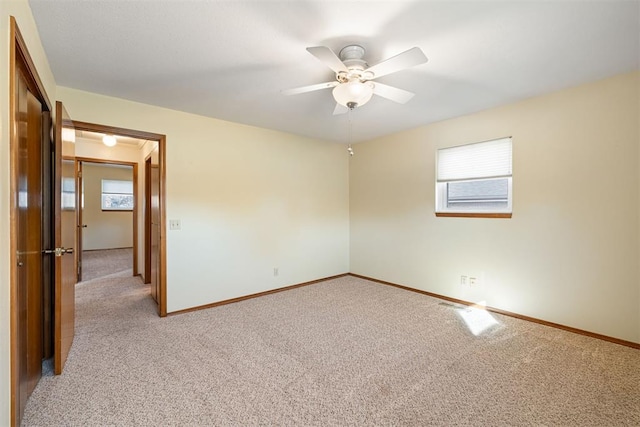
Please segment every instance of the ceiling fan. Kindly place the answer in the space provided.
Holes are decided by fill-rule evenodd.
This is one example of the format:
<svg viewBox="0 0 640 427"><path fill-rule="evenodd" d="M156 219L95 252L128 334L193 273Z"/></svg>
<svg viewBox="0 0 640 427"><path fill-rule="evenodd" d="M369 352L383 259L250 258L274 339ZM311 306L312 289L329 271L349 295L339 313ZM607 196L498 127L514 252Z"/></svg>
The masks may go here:
<svg viewBox="0 0 640 427"><path fill-rule="evenodd" d="M329 48L324 46L308 47L307 51L313 55L336 73L336 80L328 82L295 88L282 91L285 95L299 94L333 87L333 96L337 103L333 114L341 114L367 103L374 94L393 101L403 104L410 100L415 93L373 81L374 79L427 62L427 58L420 48L415 47L390 58L373 66L369 66L364 59L365 49L359 45L349 45L341 49L338 56Z"/></svg>

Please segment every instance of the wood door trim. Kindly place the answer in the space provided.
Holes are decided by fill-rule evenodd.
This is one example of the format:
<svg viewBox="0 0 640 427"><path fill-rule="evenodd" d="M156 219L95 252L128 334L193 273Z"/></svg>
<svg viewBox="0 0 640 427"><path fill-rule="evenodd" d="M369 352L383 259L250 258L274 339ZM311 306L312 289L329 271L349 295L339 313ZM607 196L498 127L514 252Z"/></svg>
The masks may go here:
<svg viewBox="0 0 640 427"><path fill-rule="evenodd" d="M109 164L116 165L133 166L137 166L138 164L137 162L133 162L113 160L103 159L84 157L75 157L78 161L90 163Z"/></svg>
<svg viewBox="0 0 640 427"><path fill-rule="evenodd" d="M16 112L16 94L17 74L19 69L24 73L28 87L42 104L43 110L51 112L51 104L28 49L17 24L15 17L10 16L9 76L9 147L10 169L10 244L9 265L10 287L10 351L11 413L10 418L11 425L19 425L21 417L18 398L19 388L19 377L17 332L17 322L18 318L17 307L18 298L17 293L17 231L16 227L17 223L18 207L17 201L18 191L17 177L18 151Z"/></svg>
<svg viewBox="0 0 640 427"><path fill-rule="evenodd" d="M135 138L158 142L160 177L160 198L159 202L160 218L160 232L159 241L160 249L159 284L158 307L158 313L160 317L166 317L167 313L166 290L166 214L165 210L166 206L166 135L117 127L115 126L103 125L73 120L74 127L78 130L83 130L104 133L110 133Z"/></svg>
<svg viewBox="0 0 640 427"><path fill-rule="evenodd" d="M17 290L17 273L16 269L17 259L16 251L17 247L17 205L16 201L17 189L17 148L18 142L16 137L17 133L17 125L15 120L16 110L17 51L20 47L18 32L15 17L10 16L10 62L9 76L10 84L9 102L10 152L10 251L9 261L10 281L10 330L11 388L11 425L16 426L19 422L18 381L19 373L17 359L17 337L18 333L17 326L17 311L16 307L18 303Z"/></svg>
<svg viewBox="0 0 640 427"><path fill-rule="evenodd" d="M159 235L160 247L159 290L159 300L158 305L160 317L167 317L166 286L166 214L165 210L166 192L166 138L163 134L158 141L158 146L160 174L159 190L160 230Z"/></svg>
<svg viewBox="0 0 640 427"><path fill-rule="evenodd" d="M130 137L140 139L157 141L165 135L142 131L122 128L114 126L104 125L72 120L75 128L78 130L112 134Z"/></svg>
<svg viewBox="0 0 640 427"><path fill-rule="evenodd" d="M14 17L10 15L10 40L15 41L11 43L10 52L10 71L16 71L14 67L18 67L24 71L26 75L28 84L30 89L45 106L44 110L52 112L52 105L47 95L34 63Z"/></svg>
<svg viewBox="0 0 640 427"><path fill-rule="evenodd" d="M117 161L102 159L96 159L84 157L75 157L77 163L89 163L108 164L115 165L132 166L133 186L133 195L135 202L132 211L121 211L124 212L132 212L133 220L132 228L133 250L133 269L132 276L138 276L138 253L138 204L137 202L138 198L138 163L134 162ZM108 211L111 212L119 212L117 211ZM78 210L82 210L81 206Z"/></svg>

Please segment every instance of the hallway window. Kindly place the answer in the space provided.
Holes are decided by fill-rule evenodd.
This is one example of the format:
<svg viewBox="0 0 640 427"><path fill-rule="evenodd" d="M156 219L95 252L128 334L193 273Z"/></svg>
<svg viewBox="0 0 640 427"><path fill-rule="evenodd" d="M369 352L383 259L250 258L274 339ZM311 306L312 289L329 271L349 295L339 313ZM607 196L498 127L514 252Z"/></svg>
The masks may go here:
<svg viewBox="0 0 640 427"><path fill-rule="evenodd" d="M129 211L133 210L134 205L133 186L133 182L131 181L102 179L102 210L109 211Z"/></svg>
<svg viewBox="0 0 640 427"><path fill-rule="evenodd" d="M62 180L62 191L61 206L62 210L75 210L75 195L75 178L63 177Z"/></svg>

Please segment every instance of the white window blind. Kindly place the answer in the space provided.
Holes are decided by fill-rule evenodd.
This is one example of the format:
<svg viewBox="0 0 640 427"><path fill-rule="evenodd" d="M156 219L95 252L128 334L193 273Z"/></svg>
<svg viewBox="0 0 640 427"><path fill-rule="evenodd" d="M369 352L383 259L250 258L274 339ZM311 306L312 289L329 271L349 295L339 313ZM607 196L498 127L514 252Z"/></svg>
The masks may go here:
<svg viewBox="0 0 640 427"><path fill-rule="evenodd" d="M102 193L123 194L133 194L133 181L117 180L111 180L103 179L102 182Z"/></svg>
<svg viewBox="0 0 640 427"><path fill-rule="evenodd" d="M462 214L498 214L511 215L512 209L512 137L507 137L483 142L441 149L437 151L436 194L436 214L440 213L449 215Z"/></svg>
<svg viewBox="0 0 640 427"><path fill-rule="evenodd" d="M508 137L489 141L447 148L438 150L437 177L438 182L449 181L509 177L512 173L512 139Z"/></svg>

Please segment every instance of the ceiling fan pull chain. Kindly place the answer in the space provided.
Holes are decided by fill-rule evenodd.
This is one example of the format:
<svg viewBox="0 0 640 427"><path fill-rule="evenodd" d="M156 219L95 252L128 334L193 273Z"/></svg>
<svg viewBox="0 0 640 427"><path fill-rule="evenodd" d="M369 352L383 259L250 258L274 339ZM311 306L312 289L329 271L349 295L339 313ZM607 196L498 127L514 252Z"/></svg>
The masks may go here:
<svg viewBox="0 0 640 427"><path fill-rule="evenodd" d="M354 152L351 145L352 139L352 112L353 108L349 108L348 111L348 152L350 156L354 156Z"/></svg>

